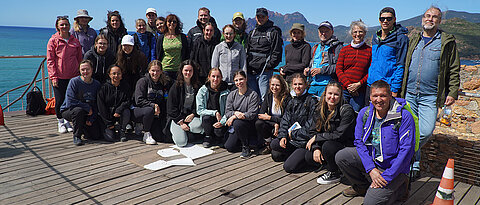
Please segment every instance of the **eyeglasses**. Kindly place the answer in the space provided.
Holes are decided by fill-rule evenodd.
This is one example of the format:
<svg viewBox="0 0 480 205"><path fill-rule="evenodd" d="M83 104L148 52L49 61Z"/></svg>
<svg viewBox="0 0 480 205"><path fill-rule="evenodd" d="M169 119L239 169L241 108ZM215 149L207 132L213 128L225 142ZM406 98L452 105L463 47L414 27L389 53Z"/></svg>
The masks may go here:
<svg viewBox="0 0 480 205"><path fill-rule="evenodd" d="M67 19L70 17L67 15L63 15L65 16L57 16L57 19Z"/></svg>
<svg viewBox="0 0 480 205"><path fill-rule="evenodd" d="M386 20L389 22L393 20L393 17L379 17L380 22L384 22Z"/></svg>

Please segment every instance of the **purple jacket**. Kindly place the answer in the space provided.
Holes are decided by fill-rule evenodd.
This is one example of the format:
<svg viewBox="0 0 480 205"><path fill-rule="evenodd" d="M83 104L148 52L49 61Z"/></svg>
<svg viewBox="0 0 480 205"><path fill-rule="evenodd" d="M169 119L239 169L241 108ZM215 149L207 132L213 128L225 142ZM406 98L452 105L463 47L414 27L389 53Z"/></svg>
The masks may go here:
<svg viewBox="0 0 480 205"><path fill-rule="evenodd" d="M375 158L375 151L372 145L365 144L373 129L373 122L375 114L375 109L371 103L369 106L370 107L368 117L364 125L363 118L368 107L363 108L358 114L355 132L355 138L354 143L367 173L376 167L386 171L380 175L389 183L401 173L409 174L409 168L410 162L414 154L415 142L415 124L412 116L408 110L402 108L406 105L406 100L401 98L393 98L390 104L390 108L384 121L381 125L381 137L380 142L381 148L379 157Z"/></svg>
<svg viewBox="0 0 480 205"><path fill-rule="evenodd" d="M86 52L89 51L94 44L95 43L95 39L97 36L97 32L93 29L89 27L88 26L87 32L79 31L80 32L75 32L73 26L70 30L70 34L74 36L74 37L78 39L82 47L82 55L85 55Z"/></svg>

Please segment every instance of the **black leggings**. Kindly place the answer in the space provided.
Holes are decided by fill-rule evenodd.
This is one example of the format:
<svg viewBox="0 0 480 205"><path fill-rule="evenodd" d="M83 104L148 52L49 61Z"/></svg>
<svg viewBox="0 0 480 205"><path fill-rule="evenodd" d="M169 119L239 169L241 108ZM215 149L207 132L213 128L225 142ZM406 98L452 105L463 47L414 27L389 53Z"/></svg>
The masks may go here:
<svg viewBox="0 0 480 205"><path fill-rule="evenodd" d="M207 136L211 137L211 140L216 140L218 141L223 140L224 137L227 130L227 127L225 126L218 128L213 127L213 123L214 125L217 121L218 122L215 116L202 116L202 128L203 126L205 136Z"/></svg>
<svg viewBox="0 0 480 205"><path fill-rule="evenodd" d="M271 150L272 148L271 155L273 160L277 162L285 161L283 166L284 170L288 173L293 173L305 171L307 166L308 166L307 162L305 158L307 152L310 152L304 148L297 148L293 145L287 141L286 148L282 148L280 145L280 139L275 137L270 144Z"/></svg>
<svg viewBox="0 0 480 205"><path fill-rule="evenodd" d="M73 122L73 128L74 130L73 135L80 138L83 134L87 139L100 139L102 135L101 132L101 128L100 124L99 119L95 120L92 124L93 125L87 127L86 122L89 116L88 117L88 112L83 109L79 107L75 107L73 108L69 108L65 110L61 113L62 118L64 118L69 121Z"/></svg>
<svg viewBox="0 0 480 205"><path fill-rule="evenodd" d="M326 164L324 164L327 170L332 172L336 172L339 171L337 164L335 162L335 157L336 153L345 147L342 143L335 141L325 141L321 146L321 152L324 158ZM318 166L321 164L313 160L313 153L312 151L308 151L305 156L305 159L307 163L311 165Z"/></svg>
<svg viewBox="0 0 480 205"><path fill-rule="evenodd" d="M66 92L70 79L57 79L57 87L53 86L53 88L55 99L55 112L58 119L63 119L62 114L60 110L60 108L64 101L65 100Z"/></svg>
<svg viewBox="0 0 480 205"><path fill-rule="evenodd" d="M148 132L150 132L152 136L156 141L161 142L165 142L165 136L162 132L165 126L166 122L166 117L163 115L161 113L159 117L154 117L154 108L150 107L146 107L140 108L138 107L133 110L133 121L135 122L142 123L143 125L143 131Z"/></svg>
<svg viewBox="0 0 480 205"><path fill-rule="evenodd" d="M258 135L260 136L258 137L263 137L264 139L273 138L274 136L273 134L274 130L274 126L273 126L266 121L264 120L257 119L255 123L255 127Z"/></svg>
<svg viewBox="0 0 480 205"><path fill-rule="evenodd" d="M237 119L233 121L232 125L234 129L234 133L230 133L226 136L228 136L224 145L228 152L236 152L241 150L241 147L247 146L247 148L250 144L250 140L256 138L256 134L254 129L252 129L254 125L254 121L252 120L245 120Z"/></svg>

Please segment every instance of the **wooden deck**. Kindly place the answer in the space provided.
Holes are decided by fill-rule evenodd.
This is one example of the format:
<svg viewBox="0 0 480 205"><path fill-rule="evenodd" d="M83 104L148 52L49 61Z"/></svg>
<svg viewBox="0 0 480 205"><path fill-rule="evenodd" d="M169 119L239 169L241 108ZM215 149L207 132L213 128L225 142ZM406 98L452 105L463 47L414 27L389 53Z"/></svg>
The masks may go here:
<svg viewBox="0 0 480 205"><path fill-rule="evenodd" d="M83 146L77 147L73 145L71 134L57 134L54 116L29 117L18 113L5 113L6 126L0 126L0 204L117 204L294 204L361 204L363 197L350 198L344 197L340 192L348 186L342 184L326 185L318 185L315 180L321 173L286 174L282 169L282 164L273 162L269 156L256 156L246 160L240 159L238 153L231 154L222 149L216 149L214 154L195 160L196 166L190 167L171 167L157 171L146 170L128 161L129 156L150 152L170 146L170 144L161 144L154 146L145 145L139 141L133 140L123 143L90 142ZM424 177L412 183L411 198L404 204L422 204L431 203L440 180L436 178ZM463 183L455 183L455 204L479 204L480 187L470 185Z"/></svg>

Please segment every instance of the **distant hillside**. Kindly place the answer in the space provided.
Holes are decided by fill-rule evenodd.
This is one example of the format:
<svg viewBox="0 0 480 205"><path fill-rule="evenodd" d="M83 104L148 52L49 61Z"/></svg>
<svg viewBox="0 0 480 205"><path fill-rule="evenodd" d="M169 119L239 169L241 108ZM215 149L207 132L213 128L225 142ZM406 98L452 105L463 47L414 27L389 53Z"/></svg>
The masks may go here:
<svg viewBox="0 0 480 205"><path fill-rule="evenodd" d="M443 19L440 28L447 32L455 35L459 48L460 56L465 59L480 59L480 13L472 13L449 10L443 13ZM282 29L282 38L288 41L290 37L288 32L293 23L301 23L305 25L306 31L306 40L310 42L318 42L319 40L317 29L319 25L311 23L299 12L284 15L280 13L272 11L268 11L269 19L273 21L275 25ZM421 19L423 14L398 22L401 25L408 28L411 33L420 32L421 30ZM334 34L342 41L346 43L351 42L351 37L348 33L349 27L342 25L334 26ZM378 26L368 27L368 32L366 36L367 42L369 43L375 32L381 28ZM253 29L256 23L255 18L248 18L246 22L247 24L247 32Z"/></svg>

